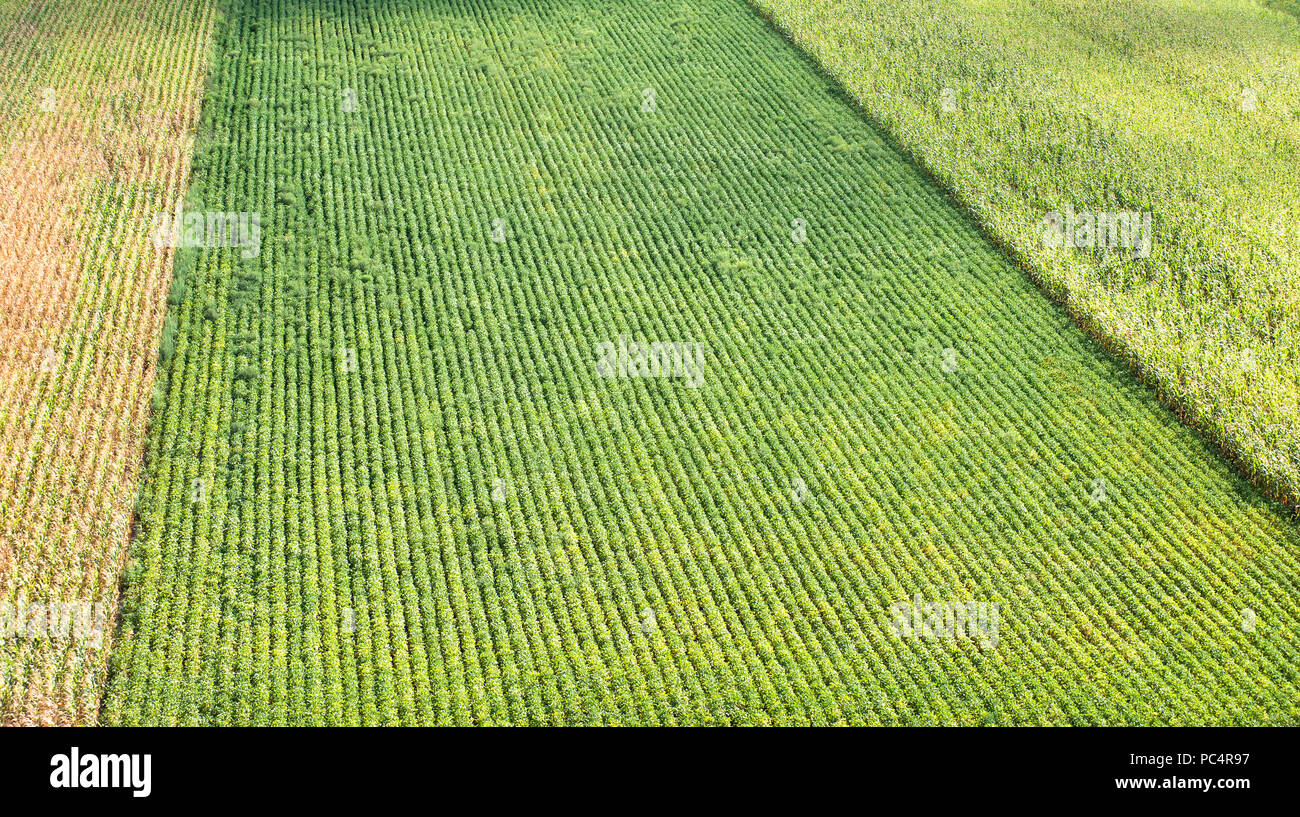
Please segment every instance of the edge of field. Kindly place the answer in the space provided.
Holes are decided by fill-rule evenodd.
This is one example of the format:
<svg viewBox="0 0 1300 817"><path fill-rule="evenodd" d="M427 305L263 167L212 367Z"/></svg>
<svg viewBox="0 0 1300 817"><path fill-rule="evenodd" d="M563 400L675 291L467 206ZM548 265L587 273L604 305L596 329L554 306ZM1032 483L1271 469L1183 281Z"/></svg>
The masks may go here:
<svg viewBox="0 0 1300 817"><path fill-rule="evenodd" d="M9 453L0 487L0 592L6 626L26 626L28 637L0 642L0 721L5 725L83 725L97 722L109 662L123 566L132 545L132 506L138 495L158 340L172 275L172 253L149 240L151 219L186 188L190 151L210 49L211 6L207 0L151 0L79 7L4 4L5 20L16 20L2 44L9 69L0 97L7 101L0 154L28 185L12 184L5 191L23 204L0 223L10 239L0 260L6 296L21 307L5 314L6 351L1 355L0 438Z"/></svg>
<svg viewBox="0 0 1300 817"><path fill-rule="evenodd" d="M870 110L846 80L820 59L811 44L806 42L772 10L762 5L762 0L747 0L747 5L782 37L794 46L813 68L880 132L887 141L915 164L918 169L949 195L975 226L1025 274L1047 298L1064 309L1072 321L1118 360L1199 438L1205 442L1270 499L1281 505L1290 518L1300 521L1300 485L1288 481L1284 475L1265 472L1233 446L1231 439L1214 434L1205 410L1181 396L1142 359L1139 350L1107 330L1101 320L1081 307L1073 292L1064 282L1051 280L1014 242L1014 237L998 231L963 192L949 181L947 172L918 147L909 146L896 130ZM1300 3L1295 0L1264 0L1263 5L1276 11L1300 17Z"/></svg>
<svg viewBox="0 0 1300 817"><path fill-rule="evenodd" d="M164 319L158 339L158 351L144 446L140 462L140 477L132 515L131 535L127 544L126 558L118 579L116 612L108 647L110 651L100 697L96 725L102 725L109 698L107 692L123 668L122 633L136 618L139 590L139 557L148 530L142 513L149 503L155 489L151 465L157 455L160 432L156 422L175 367L175 348L179 325L178 309L197 263L198 249L179 247L174 250ZM226 66L220 55L229 31L231 16L227 10L230 0L215 0L207 51L203 58L205 73L189 159L188 176L182 205L185 210L201 209L206 180L205 166L202 161L214 132L213 92Z"/></svg>

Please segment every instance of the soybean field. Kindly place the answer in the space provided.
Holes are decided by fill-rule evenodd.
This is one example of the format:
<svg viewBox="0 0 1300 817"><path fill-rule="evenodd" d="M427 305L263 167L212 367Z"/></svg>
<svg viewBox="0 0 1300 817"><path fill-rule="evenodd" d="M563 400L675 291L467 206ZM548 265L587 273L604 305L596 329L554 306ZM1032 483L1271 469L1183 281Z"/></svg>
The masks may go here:
<svg viewBox="0 0 1300 817"><path fill-rule="evenodd" d="M186 209L260 213L260 248L178 249L135 541L102 716L104 724L1141 724L1295 722L1299 534L1282 507L1261 495L1082 330L810 60L742 0L229 2L219 20Z"/></svg>

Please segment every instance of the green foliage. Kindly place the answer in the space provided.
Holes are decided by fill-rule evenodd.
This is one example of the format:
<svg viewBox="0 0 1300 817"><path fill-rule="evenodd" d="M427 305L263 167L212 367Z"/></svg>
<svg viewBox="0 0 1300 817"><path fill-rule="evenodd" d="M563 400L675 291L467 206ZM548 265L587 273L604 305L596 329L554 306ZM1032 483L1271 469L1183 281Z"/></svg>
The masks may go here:
<svg viewBox="0 0 1300 817"><path fill-rule="evenodd" d="M1300 717L1293 635L1300 620L1296 527L1207 448L1035 287L936 186L740 0L480 3L323 1L232 4L220 36L204 124L213 151L197 185L221 208L267 213L261 254L245 263L228 250L202 250L175 315L179 329L163 409L156 417L135 576L127 590L133 625L120 641L103 715L108 724L412 724L1259 723ZM905 639L890 631L891 607L912 598L1001 605L999 641ZM596 346L621 338L704 343L703 381L598 377ZM285 179L302 180L292 203L280 199ZM1260 626L1241 628L1248 607Z"/></svg>
<svg viewBox="0 0 1300 817"><path fill-rule="evenodd" d="M1294 20L1263 11L1256 0L1214 0L1192 4L1150 0L1116 2L939 0L750 0L843 84L899 145L919 159L1080 322L1129 363L1183 418L1202 431L1272 495L1300 509L1300 292L1294 282L1300 259L1300 32ZM1145 258L1044 247L1042 219L1067 207L1095 212L1146 211L1154 217L1152 252ZM1295 11L1295 0L1268 0L1271 7Z"/></svg>
<svg viewBox="0 0 1300 817"><path fill-rule="evenodd" d="M1300 1L1296 0L1265 0L1265 5L1270 8L1285 12L1295 17L1300 18Z"/></svg>

